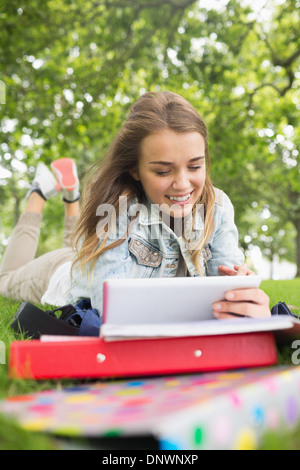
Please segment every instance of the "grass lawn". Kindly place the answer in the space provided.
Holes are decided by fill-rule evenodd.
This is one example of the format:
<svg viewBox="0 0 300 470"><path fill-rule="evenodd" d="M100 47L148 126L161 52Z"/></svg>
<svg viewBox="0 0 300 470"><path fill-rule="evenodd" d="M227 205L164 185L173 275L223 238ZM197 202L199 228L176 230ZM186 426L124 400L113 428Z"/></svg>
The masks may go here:
<svg viewBox="0 0 300 470"><path fill-rule="evenodd" d="M13 423L0 416L0 450L7 449L52 449L56 444L52 439L44 435L37 435L23 430ZM13 380L9 379L7 365L0 365L0 400L6 397L18 394L29 393L42 390L69 385L71 381L45 381L39 382L33 381ZM300 278L286 281L264 281L261 288L270 296L270 305L272 306L280 301L285 301L287 304L295 307L294 311L300 313ZM9 326L21 302L16 302L2 298L0 298L0 341L4 342L6 349L6 364L8 361L9 346L12 341L23 338L16 336ZM283 430L281 434L267 434L262 444L262 448L267 449L300 449L300 422L299 427L296 431L287 433ZM283 364L287 364L291 365L291 348L288 346L281 346L278 350L279 363Z"/></svg>

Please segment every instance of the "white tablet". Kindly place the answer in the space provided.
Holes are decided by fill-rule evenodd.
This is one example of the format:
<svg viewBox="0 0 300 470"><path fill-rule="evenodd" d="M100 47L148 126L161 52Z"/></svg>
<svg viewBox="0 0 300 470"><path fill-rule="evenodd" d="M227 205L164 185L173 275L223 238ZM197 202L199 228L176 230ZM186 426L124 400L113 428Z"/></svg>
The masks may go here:
<svg viewBox="0 0 300 470"><path fill-rule="evenodd" d="M210 277L162 278L138 279L112 279L104 282L103 313L103 323L115 325L162 324L188 322L196 322L213 319L212 310L212 303L225 299L225 292L234 289L259 287L262 279L257 276L214 276Z"/></svg>

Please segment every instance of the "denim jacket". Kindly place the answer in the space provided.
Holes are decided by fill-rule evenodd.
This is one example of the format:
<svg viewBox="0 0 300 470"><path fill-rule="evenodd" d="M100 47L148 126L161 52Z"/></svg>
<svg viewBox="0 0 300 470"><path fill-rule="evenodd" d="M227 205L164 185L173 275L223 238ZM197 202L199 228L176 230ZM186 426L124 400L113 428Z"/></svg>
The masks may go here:
<svg viewBox="0 0 300 470"><path fill-rule="evenodd" d="M191 258L189 251L192 247L194 242L200 239L203 234L204 224L204 211L203 205L197 207L192 233L187 242L180 231L180 237L162 220L160 211L152 204L147 204L140 207L134 199L126 212L119 216L117 228L109 231L108 245L123 237L123 243L101 254L97 260L92 277L87 275L87 271L73 273L73 286L70 291L68 301L73 304L82 298L90 298L92 307L98 310L100 318L102 317L103 283L106 279L121 278L176 277L180 253L185 261L186 276L199 276ZM238 232L234 220L234 211L231 201L224 192L215 188L214 228L209 240L202 252L201 261L202 275L211 276L219 275L218 266L222 264L231 267L242 264L245 257L238 247ZM192 223L192 215L186 217L184 233L188 233ZM134 220L127 234L130 217L140 210L139 214Z"/></svg>

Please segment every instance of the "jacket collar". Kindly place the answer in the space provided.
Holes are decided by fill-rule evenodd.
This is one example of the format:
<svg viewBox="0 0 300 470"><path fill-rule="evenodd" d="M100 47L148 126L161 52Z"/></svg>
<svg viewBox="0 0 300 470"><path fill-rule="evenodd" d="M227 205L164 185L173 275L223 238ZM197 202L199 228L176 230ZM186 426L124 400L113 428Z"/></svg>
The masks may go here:
<svg viewBox="0 0 300 470"><path fill-rule="evenodd" d="M161 212L158 205L152 203L147 196L147 200L145 204L138 203L136 198L135 202L138 206L139 211L138 222L141 225L148 225L160 224L165 225L165 222L163 221ZM195 230L204 230L204 205L202 204L197 205L194 223L193 228ZM185 217L185 224L186 228L190 228L193 222L193 214L191 213Z"/></svg>

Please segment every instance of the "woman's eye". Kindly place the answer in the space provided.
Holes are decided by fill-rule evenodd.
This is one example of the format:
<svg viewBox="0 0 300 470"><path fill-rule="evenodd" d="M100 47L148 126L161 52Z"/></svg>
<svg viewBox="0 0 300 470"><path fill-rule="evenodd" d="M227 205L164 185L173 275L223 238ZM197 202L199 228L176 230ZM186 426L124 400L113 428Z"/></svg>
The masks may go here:
<svg viewBox="0 0 300 470"><path fill-rule="evenodd" d="M171 172L171 170L167 170L163 171L155 171L156 174L160 176L165 176L170 174ZM189 167L188 166L188 170L194 172L195 172L201 169L202 167L202 165L198 165Z"/></svg>
<svg viewBox="0 0 300 470"><path fill-rule="evenodd" d="M196 171L201 169L203 167L201 166L195 166L188 168L192 171Z"/></svg>

